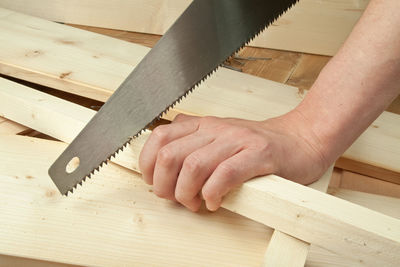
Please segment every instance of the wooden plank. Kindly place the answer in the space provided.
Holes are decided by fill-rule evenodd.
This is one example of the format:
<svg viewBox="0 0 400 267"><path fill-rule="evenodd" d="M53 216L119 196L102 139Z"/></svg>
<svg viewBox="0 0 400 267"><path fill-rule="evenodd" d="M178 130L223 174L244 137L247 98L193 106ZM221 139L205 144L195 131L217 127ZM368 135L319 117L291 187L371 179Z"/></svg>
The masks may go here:
<svg viewBox="0 0 400 267"><path fill-rule="evenodd" d="M175 266L199 265L205 262L215 265L241 266L238 257L243 259L243 266L259 266L260 252L264 251L268 237L272 235L272 230L222 210L214 214L201 210L200 215L194 215L184 209L169 202L155 198L148 187L141 182L134 174L123 169L115 173L115 166L109 165L112 170L103 170L76 192L66 200L58 195L55 187L47 175L47 169L50 163L61 151L66 146L53 141L35 139L19 136L14 138L2 136L0 149L0 159L6 158L8 165L0 165L0 193L2 201L0 202L2 231L7 231L7 235L0 239L0 253L10 253L24 258L7 258L13 267L21 261L30 266L36 264L38 259L44 259L59 263L66 262L87 265L90 261L92 266L107 266L130 265L139 261L140 266L161 266L178 262L187 263ZM361 266L358 261L338 255L314 246L310 252L308 260L311 264L316 263L320 266ZM217 246L210 252L210 237ZM149 253L146 249L148 244L156 243L156 248L151 247ZM179 257L172 257L177 251L170 251L179 246ZM104 248L103 243L117 244L113 247ZM182 229L188 229L189 233L176 234ZM250 247L242 248L244 241L250 243ZM196 232L204 237L198 241ZM197 264L196 254L202 258ZM219 246L226 241L227 248ZM164 245L166 239L171 249ZM210 263L213 259L218 257L218 261ZM10 243L9 235L15 241ZM211 253L210 259L202 259L207 257ZM221 263L221 259L228 260ZM192 242L196 244L193 249Z"/></svg>
<svg viewBox="0 0 400 267"><path fill-rule="evenodd" d="M36 91L31 90L18 84L3 80L5 87L7 87L13 95L20 99L21 103L16 103L4 93L2 107L10 106L10 108L20 106L27 110L15 109L6 113L17 120L23 122L40 131L67 142L73 141L73 139L85 125L85 120L88 121L95 113L94 111ZM265 258L270 259L274 258L268 254L278 251L287 254L287 250L282 250L282 245L287 246L293 247L292 254L297 257L301 255L295 255L296 251L305 252L300 260L303 265L306 260L309 244L298 240L280 232L274 240L274 244L268 248ZM139 140L140 146L137 141L125 151L120 154L115 161L125 166L138 171L137 158L131 159L138 155L144 142L143 135ZM329 180L330 172L317 182L311 186L319 190L326 190ZM37 106L32 107L32 103L38 103ZM48 114L54 114L49 119ZM63 125L69 125L68 129ZM269 264L275 264L268 260ZM25 115L30 113L30 117ZM60 117L55 115L60 113ZM265 265L269 267L274 265Z"/></svg>
<svg viewBox="0 0 400 267"><path fill-rule="evenodd" d="M29 131L30 129L25 126L22 125L4 118L0 116L0 134L20 134Z"/></svg>
<svg viewBox="0 0 400 267"><path fill-rule="evenodd" d="M237 59L236 62L231 60L233 66L240 69L245 73L251 74L262 78L274 81L281 83L285 83L288 79L290 75L298 65L301 58L301 54L299 53L278 51L278 50L256 48L252 47L246 47L238 53L239 57L242 58L249 58L252 60L238 60L242 64L238 64ZM270 58L269 61L265 59Z"/></svg>
<svg viewBox="0 0 400 267"><path fill-rule="evenodd" d="M328 193L332 195L346 200L379 212L395 218L400 219L400 198L389 197L385 196L356 191L339 188L329 188Z"/></svg>
<svg viewBox="0 0 400 267"><path fill-rule="evenodd" d="M310 248L310 244L288 235L277 230L274 230L274 232L267 248L266 252L264 256L263 266L278 267L280 266L285 267L291 267L304 266ZM308 186L322 192L326 192L332 176L333 165L319 180Z"/></svg>
<svg viewBox="0 0 400 267"><path fill-rule="evenodd" d="M336 168L336 166L333 170L332 176L330 182L329 187L334 188L339 188L340 186L341 179L342 175L342 169Z"/></svg>
<svg viewBox="0 0 400 267"><path fill-rule="evenodd" d="M279 231L275 230L273 234L264 257L264 261L262 266L268 267L266 266L277 267L281 266L284 267L304 267L306 260L309 250L310 245L307 243L298 239L292 237Z"/></svg>
<svg viewBox="0 0 400 267"><path fill-rule="evenodd" d="M345 213L347 208L361 216L374 216L387 223L395 229L398 222L374 213L372 214L367 210L358 210L358 206L351 206L350 203L336 203L334 199L326 199L323 194L313 195L314 190L308 191L303 191L303 186L282 182L285 180L271 175L269 179L256 179L261 187L255 186L244 186L249 197L255 200L256 207L253 208L241 202L245 202L246 196L239 192L232 194L244 199L238 202L229 196L223 206L235 212L240 212L240 213L267 224L273 224L274 228L294 236L298 237L310 243L312 242L329 250L336 252L341 255L347 255L350 257L359 256L364 261L368 262L373 259L365 255L364 249L368 249L368 254L376 252L379 247L374 247L378 239L379 245L388 246L391 248L392 242L398 241L389 240L391 235L384 230L374 224L370 225L363 225L362 221L356 221L358 225L349 224L349 220L354 220L353 215L336 218L336 216L345 216L338 211L333 218L325 212L321 205L326 205L326 207L333 207L342 208ZM125 155L126 159L122 161L132 169L137 168L137 155L141 145L135 146L134 144L121 153L117 157ZM333 223L331 231L341 230L345 229L344 236L336 235L332 237L332 233L325 233L325 230L321 230L317 227L323 227L317 223L327 223L327 221L339 220L338 224ZM299 212L294 214L281 215L276 210L278 207L266 205L268 201L276 202L280 203L282 210L289 210L293 208L292 212ZM265 188L267 184L273 188L281 190L282 194L290 193L294 195L287 199L288 196L279 196L277 200L275 194ZM372 242L372 247L366 247L355 245L352 240L356 238L365 238L367 243ZM59 123L51 127L61 127L64 129L70 129L71 124ZM311 231L307 228L311 222L317 219L315 227L319 230ZM325 236L328 240L336 240L334 244L328 244L321 238ZM48 110L44 111L50 104L40 106L44 107L41 112L49 114ZM371 232L378 235L378 237L370 237ZM276 183L283 183L281 187L276 187ZM304 199L294 197L303 196L300 194L304 194ZM42 103L50 103L42 98ZM264 192L269 198L264 200ZM386 259L386 255L382 256L390 263L390 259ZM298 226L293 227L293 223L297 225L301 221ZM64 112L69 109L65 106ZM34 94L42 94L39 91ZM288 187L287 191L282 187ZM309 199L308 196L316 197ZM83 117L80 112L78 116ZM290 190L291 185L295 187ZM297 191L299 195L293 194ZM261 217L260 212L265 216ZM317 211L318 216L314 217ZM320 238L316 233L321 234ZM72 131L68 131L73 135ZM143 140L139 143L143 144ZM274 215L269 213L277 213ZM358 237L352 235L358 235Z"/></svg>
<svg viewBox="0 0 400 267"><path fill-rule="evenodd" d="M135 65L147 52L148 48L136 45L35 18L0 9L0 28L2 32L0 46L0 71L16 77L74 93L104 100L113 92ZM171 119L178 113L183 113L199 115L212 115L226 117L235 117L256 120L261 120L283 114L295 107L302 100L297 89L241 73L235 72L222 68L203 84L192 94L165 117ZM343 156L348 159L389 170L395 173L400 173L400 167L398 163L400 156L400 118L396 115L386 112L362 135ZM399 181L399 177L380 177L384 179L390 179L394 182ZM356 170L368 175L369 169ZM17 41L24 40L29 36L29 42ZM71 73L64 77L65 73Z"/></svg>
<svg viewBox="0 0 400 267"><path fill-rule="evenodd" d="M18 257L13 256L3 255L0 254L0 267L11 267L9 266L16 267L27 267L25 266L34 267L79 267L78 265L74 265L59 263L46 261L30 259Z"/></svg>
<svg viewBox="0 0 400 267"><path fill-rule="evenodd" d="M33 115L27 116L27 120L24 120L19 109L19 119L42 131L50 134L68 142L72 140L74 136L67 133L74 133L75 128L83 127L82 118L87 118L87 120L94 115L94 111L82 108L81 106L72 104L38 92L37 93L35 98L31 93L30 100L41 104L38 105L33 113L25 112ZM143 138L135 141L134 145L127 148L128 150L133 152L131 154L123 153L120 154L117 160L120 164L129 168L138 170L137 160L132 160L131 155L138 155L144 142ZM308 244L298 240L278 231L273 231L284 237L284 241L280 242L281 238L275 238L274 244L277 243L285 246L293 244L291 254L294 257L295 252L308 251ZM325 175L324 177L310 186L311 187L321 191L326 190L327 184L329 180L329 175ZM7 262L14 261L14 265L19 264L20 261L26 263L27 259L13 258L6 258ZM28 91L22 89L22 91L18 90L20 86L16 84L9 84L14 85L18 86L11 88L16 92L21 92L21 95L30 95ZM65 113L70 115L66 116L59 111L60 116L46 116L46 114L56 114L55 110L67 112ZM69 127L69 131L57 131L66 123ZM26 102L18 104L29 109L30 105ZM305 262L307 253L302 256ZM264 259L271 257L267 254ZM75 117L75 120L71 120L71 117ZM37 263L35 260L31 265ZM18 112L13 113L18 115ZM75 135L78 131L76 129ZM276 244L271 247L274 248ZM279 249L281 246L277 245ZM46 127L50 125L52 127Z"/></svg>
<svg viewBox="0 0 400 267"><path fill-rule="evenodd" d="M396 171L389 170L384 167L374 166L374 164L369 164L365 162L361 162L356 159L353 159L342 157L336 161L336 167L346 170L366 176L377 178L382 180L397 184L399 184L400 177L400 173ZM379 150L384 148L380 146Z"/></svg>
<svg viewBox="0 0 400 267"><path fill-rule="evenodd" d="M156 34L163 34L190 3L190 0L153 0L149 1L137 0L120 0L111 2L103 0L92 1L88 0L81 1L75 0L39 0L34 1L20 0L2 0L0 6L55 21L77 24ZM296 51L319 54L334 55L346 38L361 15L368 2L367 0L357 0L353 1L341 0L324 1L314 0L303 0L285 14L276 22L250 44L254 46Z"/></svg>
<svg viewBox="0 0 400 267"><path fill-rule="evenodd" d="M283 232L336 253L349 257L353 257L367 265L384 264L396 266L400 259L395 259L399 254L391 254L395 250L400 249L398 238L400 234L399 230L392 231L400 225L400 221L391 217L380 214L351 203L319 192L275 176L268 176L268 178L254 179L247 182L237 191L229 194L224 200L223 207L270 226ZM385 242L378 244L374 242L380 239L384 236ZM373 237L368 235L379 232L378 236ZM379 258L380 263L373 262ZM390 254L383 256L384 252Z"/></svg>
<svg viewBox="0 0 400 267"><path fill-rule="evenodd" d="M144 184L138 174L112 164L106 166L81 188L67 198L60 196L47 173L49 166L66 147L63 143L22 136L1 136L0 141L0 159L3 164L0 165L1 225L0 253L29 258L89 266L162 266L166 264L174 266L212 266L223 261L223 265L234 266L259 266L271 232L269 228L223 209L213 213L203 210L197 215L171 202L157 198L151 191L151 187ZM244 247L243 240L250 243ZM210 249L211 241L214 249Z"/></svg>
<svg viewBox="0 0 400 267"><path fill-rule="evenodd" d="M340 184L340 188L374 194L382 195L391 197L400 198L400 185L380 180L355 173L344 171L343 170Z"/></svg>
<svg viewBox="0 0 400 267"><path fill-rule="evenodd" d="M295 69L291 74L286 83L287 84L298 88L300 94L306 93L305 90L309 90L323 68L327 63L330 59L330 57L324 56L306 54L302 54L298 64Z"/></svg>
<svg viewBox="0 0 400 267"><path fill-rule="evenodd" d="M322 69L331 58L326 56L306 54L289 52L264 48L245 47L238 53L242 58L251 57L256 58L256 60L241 60L241 64L233 62L232 65L240 69L245 73L253 75L274 81L287 84L298 88L301 95L305 93L305 91L310 89ZM154 46L161 36L135 32L131 32L71 24L70 26L98 33L119 39L150 47ZM393 101L393 102L386 110L400 115L400 96ZM265 58L271 58L271 60L265 60Z"/></svg>
<svg viewBox="0 0 400 267"><path fill-rule="evenodd" d="M120 216L128 211L131 217L133 212L119 201L120 197L129 202L134 200L139 207L144 200L152 199L144 208L155 209L171 203L160 199L149 193L150 187L146 186L139 177L134 178L134 174L111 163L105 167L76 192L66 202L59 197L47 175L47 167L66 146L62 144L47 145L48 140L34 140L30 137L10 136L1 138L1 151L0 160L8 164L0 166L0 172L3 176L1 189L5 203L1 207L2 214L19 215L22 226L30 219L49 221L33 231L43 237L34 242L35 246L43 247L37 242L49 242L49 234L55 235L58 241L63 240L62 257L66 257L64 249L66 242L74 242L74 253L88 253L82 248L90 246L92 250L89 257L92 261L108 256L104 250L109 249L108 245L113 246L114 242L107 234L108 243L101 246L91 246L81 239L78 247L73 236L82 236L90 232L96 233L93 238L104 232L104 226L111 227L116 225L120 235L118 256L112 251L113 259L121 257L126 245L137 248L155 247L158 254L148 253L148 249L133 252L137 261L138 254L149 264L165 259L165 255L171 255L173 251L182 250L183 245L190 247L190 251L184 251L185 258L173 257L171 264L178 264L200 256L191 254L200 251L208 255L194 264L212 263L209 247L203 244L195 249L187 243L189 238L199 245L203 242L208 242L211 235L215 244L215 235L221 237L220 230L210 230L210 224L200 224L208 230L193 229L193 221L181 218L178 224L172 213L164 211L162 221L155 219L164 226L177 227L172 235L160 229L156 233L163 233L163 238L170 241L168 248L162 244L158 246L151 243L155 232L146 232L147 227L140 227L143 222L152 219L147 217L135 220L135 213L132 219L141 232L132 232L132 221L125 216ZM397 266L400 256L400 221L382 214L361 207L273 175L248 181L225 198L223 207L273 227L281 231L324 248L337 254L357 260L361 260L367 265ZM22 250L26 253L33 249L29 246L21 248L21 243L17 236L30 239L29 235L24 235L20 224L16 224L12 217L4 216L3 231L2 235L7 245L0 246L3 254ZM95 211L113 219L114 223L102 221L91 221L88 225L75 220ZM53 209L46 205L45 211L35 209L33 214L30 204L48 204L53 205ZM128 236L134 236L135 240L142 241L139 247L131 244L132 240L123 239ZM93 207L82 206L75 201L89 201ZM44 258L50 254L47 250L33 256ZM11 206L24 200L28 202L17 209ZM51 248L55 255L61 253L53 250L61 247L54 243ZM232 252L226 255L234 254L235 262L239 267L243 262L238 265L237 253ZM105 196L112 196L109 203L104 202ZM54 234L60 227L66 230L62 233ZM205 216L192 215L201 220L206 220ZM39 184L34 184L40 177L44 177ZM237 244L243 245L244 235ZM53 217L55 210L59 212L57 218ZM218 246L227 249L227 243ZM232 231L227 229L231 241ZM12 221L13 227L5 224ZM69 255L69 264L74 259ZM106 211L95 207L106 207ZM31 218L23 217L26 212ZM51 230L51 221L55 224ZM189 230L186 225L192 225ZM13 229L19 231L19 236ZM100 229L93 229L94 225ZM114 199L118 193L118 199ZM84 227L90 227L90 231Z"/></svg>

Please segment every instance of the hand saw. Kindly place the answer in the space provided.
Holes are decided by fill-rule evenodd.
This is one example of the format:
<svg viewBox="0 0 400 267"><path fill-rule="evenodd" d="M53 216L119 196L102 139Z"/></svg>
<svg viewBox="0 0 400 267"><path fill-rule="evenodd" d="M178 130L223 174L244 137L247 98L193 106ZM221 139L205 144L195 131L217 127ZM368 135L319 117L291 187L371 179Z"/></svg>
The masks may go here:
<svg viewBox="0 0 400 267"><path fill-rule="evenodd" d="M194 0L147 55L143 59L85 127L53 164L49 170L49 174L61 193L66 195L80 184L125 147L147 127L159 118L210 75L233 54L234 54L299 0ZM70 172L66 167L74 159L79 159L79 166Z"/></svg>

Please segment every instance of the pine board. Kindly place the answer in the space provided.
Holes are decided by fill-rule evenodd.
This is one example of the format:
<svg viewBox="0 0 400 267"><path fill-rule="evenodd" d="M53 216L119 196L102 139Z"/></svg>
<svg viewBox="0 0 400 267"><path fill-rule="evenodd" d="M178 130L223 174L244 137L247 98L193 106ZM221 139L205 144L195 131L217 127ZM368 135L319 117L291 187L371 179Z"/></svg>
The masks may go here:
<svg viewBox="0 0 400 267"><path fill-rule="evenodd" d="M55 21L131 31L158 34L163 34L191 2L190 0L120 0L114 1L96 0L73 1L59 0L0 0L0 6L47 19ZM368 0L357 0L353 1L343 0L320 1L316 0L303 0L297 4L250 44L254 46L327 55L334 55L347 37L368 3Z"/></svg>
<svg viewBox="0 0 400 267"><path fill-rule="evenodd" d="M217 264L233 266L258 266L272 232L269 228L222 209L214 214L204 210L198 214L192 213L180 206L158 198L151 191L151 187L144 184L138 174L110 164L105 167L82 187L67 198L60 196L46 170L67 145L63 143L21 136L0 137L0 161L6 164L0 164L1 226L0 253L64 263L95 266L116 266L127 265L150 266L163 266L167 263L173 266L211 266Z"/></svg>
<svg viewBox="0 0 400 267"><path fill-rule="evenodd" d="M272 233L271 229L224 210L212 214L203 210L198 214L194 214L179 206L167 201L156 198L149 187L144 184L137 174L112 164L106 166L83 186L67 198L59 196L54 185L46 173L50 162L66 147L63 143L22 136L0 136L0 160L8 165L0 165L0 197L1 223L0 260L4 259L13 266L19 263L31 266L44 264L41 260L47 260L46 266L64 266L59 263L98 266L118 266L122 265L159 266L171 265L178 266L211 266L259 266L265 248ZM329 267L362 266L357 259L350 259L327 251L312 245L306 266L324 266ZM10 254L17 257L4 256Z"/></svg>
<svg viewBox="0 0 400 267"><path fill-rule="evenodd" d="M384 196L356 191L339 188L331 188L327 191L332 195L338 197L368 208L382 213L395 218L400 219L400 198L397 198Z"/></svg>
<svg viewBox="0 0 400 267"><path fill-rule="evenodd" d="M147 52L148 48L96 34L6 10L0 8L0 72L11 76L100 100L106 100ZM295 107L302 100L302 94L295 88L222 68L205 82L192 94L168 114L167 118L171 119L178 113L183 113L199 115L210 115L261 120L283 114ZM389 170L395 173L394 177L382 177L382 179L389 179L393 182L400 182L400 165L398 164L400 156L400 145L399 138L400 118L396 115L389 113L385 113L373 124L379 128L371 126L344 155L344 158ZM368 168L362 168L360 172L368 175Z"/></svg>
<svg viewBox="0 0 400 267"><path fill-rule="evenodd" d="M378 249L382 253L376 246L380 247L382 245L392 251L393 242L397 239L396 232L392 233L388 230L377 226L386 223L392 228L397 229L397 221L379 214L354 206L346 202L341 202L334 198L326 198L325 194L318 193L314 190L296 184L275 176L271 176L267 179L255 179L245 184L243 188L237 192L231 193L234 197L228 196L223 206L229 209L271 226L279 230L302 239L310 243L314 243L336 253L350 257L358 257L365 262L371 262L377 261L368 255ZM346 241L360 238L360 237L372 243L372 247L367 249ZM130 152L131 148L120 153L130 158L126 162L133 165L127 167L132 167L137 159L137 152ZM42 92L33 93L43 95L39 98L44 105L39 105L45 109L51 105ZM361 219L355 220L358 216L363 217L368 216L374 219L374 224L365 224ZM393 255L382 255L387 264L392 264ZM326 211L327 207L334 207L339 210L334 212L334 217ZM68 110L66 103L63 110L69 114L77 114ZM283 216L277 210L287 210L287 215ZM58 126L68 130L65 124L59 122ZM337 230L342 230L344 238L337 234ZM334 243L327 243L326 240L334 240ZM307 229L314 224L314 230ZM73 104L69 109L74 109ZM268 203L274 203L271 207ZM5 144L11 143L6 140ZM324 226L317 224L321 222ZM382 260L379 256L378 262ZM352 225L355 221L356 226ZM326 227L327 230L321 229ZM30 95L26 93L22 95ZM249 197L252 201L248 201ZM256 186L253 181L256 181Z"/></svg>
<svg viewBox="0 0 400 267"><path fill-rule="evenodd" d="M29 128L4 118L0 116L0 134L20 134L30 130L29 129Z"/></svg>

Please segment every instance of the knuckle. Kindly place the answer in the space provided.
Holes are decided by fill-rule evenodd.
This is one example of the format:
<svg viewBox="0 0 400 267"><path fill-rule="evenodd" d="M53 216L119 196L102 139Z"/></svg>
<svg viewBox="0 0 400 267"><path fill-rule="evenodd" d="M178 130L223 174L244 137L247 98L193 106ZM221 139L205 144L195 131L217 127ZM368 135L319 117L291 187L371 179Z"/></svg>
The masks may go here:
<svg viewBox="0 0 400 267"><path fill-rule="evenodd" d="M173 121L177 121L187 118L188 116L184 114L180 113L176 115Z"/></svg>
<svg viewBox="0 0 400 267"><path fill-rule="evenodd" d="M221 179L225 179L229 178L234 175L235 171L235 168L230 164L226 163L222 163L218 166L218 170L220 174Z"/></svg>
<svg viewBox="0 0 400 267"><path fill-rule="evenodd" d="M191 155L184 160L183 167L189 173L196 173L200 170L201 166L201 161L197 156Z"/></svg>
<svg viewBox="0 0 400 267"><path fill-rule="evenodd" d="M160 125L153 130L152 135L158 139L162 141L167 139L167 138L169 134L168 127L169 129L168 125Z"/></svg>
<svg viewBox="0 0 400 267"><path fill-rule="evenodd" d="M167 147L164 147L158 152L157 157L157 162L163 166L170 166L174 161L175 156L174 155L171 150Z"/></svg>

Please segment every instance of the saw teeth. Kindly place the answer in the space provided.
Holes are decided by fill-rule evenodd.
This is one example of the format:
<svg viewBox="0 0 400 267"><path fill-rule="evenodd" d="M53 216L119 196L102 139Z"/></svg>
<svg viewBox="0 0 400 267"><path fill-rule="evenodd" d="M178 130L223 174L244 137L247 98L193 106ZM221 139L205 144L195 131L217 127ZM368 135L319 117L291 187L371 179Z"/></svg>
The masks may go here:
<svg viewBox="0 0 400 267"><path fill-rule="evenodd" d="M271 24L278 18L283 14L287 12L293 5L300 0L295 1L297 2L291 4L287 9L283 11L276 17L269 21L266 21L264 25L251 34L244 43L239 46L236 50L221 63L220 63L207 74L202 78L198 81L182 95L170 105L153 120L149 123L141 130L130 138L119 148L104 161L96 168L83 179L84 182L87 178L91 178L91 176L95 170L100 171L100 169L104 164L107 165L107 161L114 157L130 144L132 140L138 137L143 133L145 129L151 126L156 122L160 120L164 114L167 114L170 109L174 107L178 103L179 103L191 93L192 93L194 89L200 86L200 84L210 77L215 72L221 67L223 66L224 62L237 53L256 37ZM73 188L64 195L68 196L68 192L73 193ZM76 185L73 187L76 188Z"/></svg>

